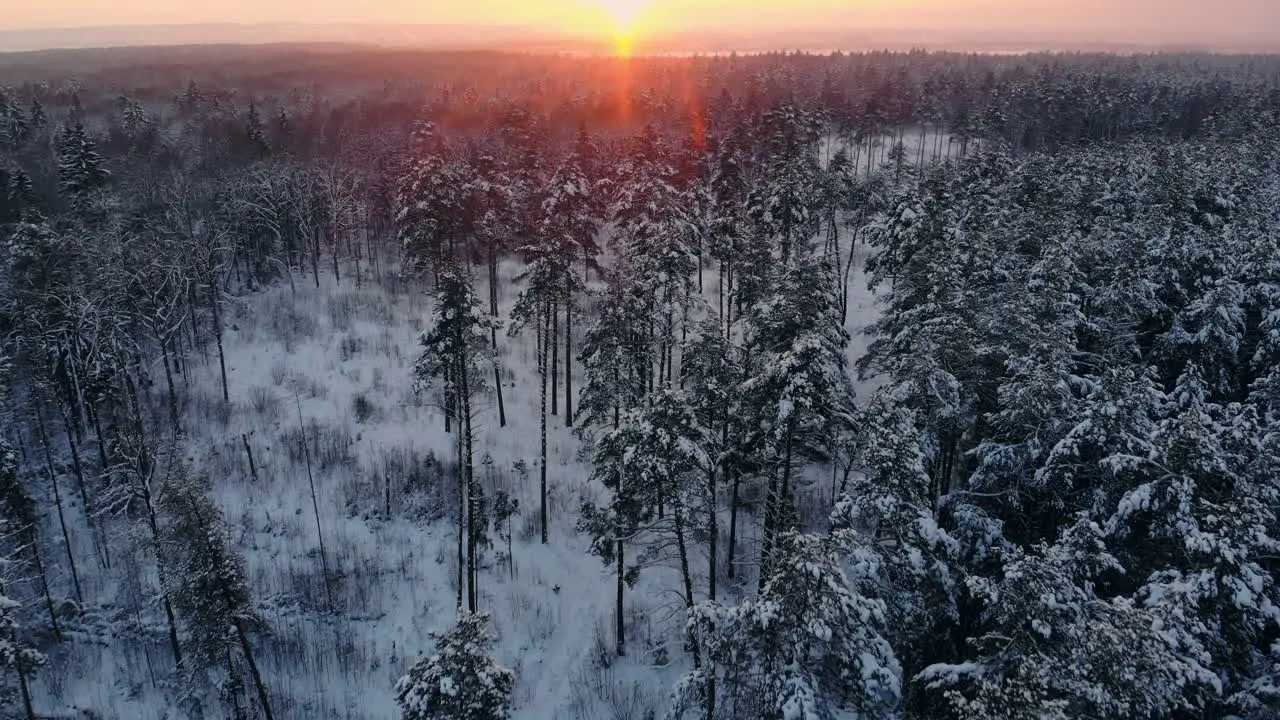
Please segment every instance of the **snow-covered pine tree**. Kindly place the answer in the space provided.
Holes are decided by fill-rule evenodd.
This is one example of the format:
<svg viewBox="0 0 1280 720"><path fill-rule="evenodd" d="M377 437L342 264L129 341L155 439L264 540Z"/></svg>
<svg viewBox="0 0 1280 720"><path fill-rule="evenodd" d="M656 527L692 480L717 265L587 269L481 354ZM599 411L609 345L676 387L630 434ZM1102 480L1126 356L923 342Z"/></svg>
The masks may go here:
<svg viewBox="0 0 1280 720"><path fill-rule="evenodd" d="M1141 583L1136 594L1147 607L1167 613L1166 632L1184 651L1210 660L1221 686L1221 697L1212 696L1200 709L1207 714L1254 716L1280 703L1271 666L1275 652L1271 638L1280 630L1280 595L1267 559L1280 550L1280 526L1275 509L1280 498L1280 446L1273 432L1259 423L1255 408L1233 404L1223 406L1206 400L1211 388L1193 362L1187 364L1151 437L1151 452L1129 462L1128 484L1109 493L1114 509L1105 526L1127 575L1114 583L1117 589L1132 593L1134 583Z"/></svg>
<svg viewBox="0 0 1280 720"><path fill-rule="evenodd" d="M46 663L46 657L41 653L25 638L18 620L18 612L22 605L6 595L12 583L8 559L0 559L0 673L4 674L0 681L0 703L13 708L14 690L10 678L10 672L15 680L26 720L33 720L37 717L34 711L29 683L30 679L37 669ZM8 525L0 520L0 537L8 530ZM3 453L12 451L0 446L0 463L4 463Z"/></svg>
<svg viewBox="0 0 1280 720"><path fill-rule="evenodd" d="M763 119L763 136L764 167L752 193L750 212L760 231L776 249L778 259L786 266L796 257L805 255L820 226L822 194L818 151L821 123L816 114L791 104L781 104L766 113Z"/></svg>
<svg viewBox="0 0 1280 720"><path fill-rule="evenodd" d="M982 603L981 628L970 641L976 655L962 662L930 665L916 679L942 695L957 716L992 718L999 720L1041 720L1085 717L1098 718L1168 717L1180 712L1195 713L1204 694L1212 694L1221 683L1194 650L1184 648L1175 615L1120 597L1110 600L1097 596L1094 584L1105 575L1122 569L1103 543L1103 529L1082 517L1053 544L1014 550L996 577L969 577L969 591Z"/></svg>
<svg viewBox="0 0 1280 720"><path fill-rule="evenodd" d="M702 476L710 462L696 442L696 419L684 394L675 390L659 390L647 397L641 406L622 415L618 427L598 438L593 448L593 477L611 493L610 501L602 508L583 502L577 529L592 536L591 552L616 569L615 639L617 655L625 655L624 586L633 586L647 557L627 568L625 561L628 546L665 529L655 524L663 506L670 506L670 528L675 540L687 607L694 603L689 561L688 521L690 509L700 506L701 486L687 482Z"/></svg>
<svg viewBox="0 0 1280 720"><path fill-rule="evenodd" d="M194 662L187 671L226 667L232 683L240 682L239 669L230 660L233 650L238 650L249 672L262 711L267 720L273 719L269 695L250 642L250 634L261 626L262 622L254 608L246 579L244 560L238 551L229 545L226 521L221 510L209 497L210 479L181 468L171 476L160 494L158 506L163 522L162 562L166 565L165 579L168 593L187 627Z"/></svg>
<svg viewBox="0 0 1280 720"><path fill-rule="evenodd" d="M770 472L761 555L761 587L771 573L770 560L774 538L797 525L794 513L795 469L799 460L828 458L838 429L851 421L853 390L848 374L845 350L849 337L839 319L839 307L835 295L838 286L832 268L818 255L801 254L777 276L772 294L750 312L746 343L749 360L748 379L740 385L746 415L760 419L747 445L757 445L760 458Z"/></svg>
<svg viewBox="0 0 1280 720"><path fill-rule="evenodd" d="M482 614L459 614L456 625L447 632L431 635L436 644L432 654L417 662L395 685L396 700L402 711L402 720L505 720L511 715L510 698L514 683L514 672L494 663L489 655L495 638L488 632L489 615Z"/></svg>
<svg viewBox="0 0 1280 720"><path fill-rule="evenodd" d="M743 472L742 459L751 451L740 446L741 439L750 435L746 427L749 421L738 409L740 400L736 391L744 379L745 368L742 350L728 340L719 321L708 318L699 324L682 349L681 385L685 388L696 421L693 442L700 447L705 459L704 471L706 486L703 492L706 503L707 535L709 541L708 598L716 600L720 566L719 537L719 488L726 483L730 486L730 521L727 552L729 579L735 577L737 525L740 507L739 496Z"/></svg>
<svg viewBox="0 0 1280 720"><path fill-rule="evenodd" d="M396 183L394 198L394 219L399 240L413 269L421 271L429 268L438 274L442 262L454 257L461 238L459 224L464 216L462 211L463 199L461 191L465 186L464 176L456 164L449 158L445 142L433 122L418 122L414 128L407 157L403 161L403 170Z"/></svg>
<svg viewBox="0 0 1280 720"><path fill-rule="evenodd" d="M105 161L98 152L96 143L80 122L65 128L58 138L57 150L58 164L58 176L61 188L68 197L73 199L82 197L105 183L110 174L105 167Z"/></svg>
<svg viewBox="0 0 1280 720"><path fill-rule="evenodd" d="M11 150L19 150L31 136L31 127L25 110L15 99L7 98L0 96L0 132Z"/></svg>
<svg viewBox="0 0 1280 720"><path fill-rule="evenodd" d="M773 569L759 596L732 607L712 602L699 603L690 613L689 629L703 653L702 666L685 675L676 686L670 718L760 718L764 720L828 720L849 715L862 718L895 718L902 686L901 668L886 636L885 603L859 595L842 568L850 553L855 564L877 562L873 554L858 551L853 531L839 530L824 535L782 534L777 539Z"/></svg>
<svg viewBox="0 0 1280 720"><path fill-rule="evenodd" d="M930 479L925 467L913 414L881 393L858 415L859 445L855 459L864 471L854 475L847 492L838 499L831 518L833 529L854 531L854 542L864 557L875 560L855 563L852 584L861 594L884 601L887 626L884 634L891 642L904 669L904 678L911 678L936 657L939 648L952 646L959 642L958 574L957 563L960 545L938 522ZM904 705L919 713L918 686L910 682L903 689Z"/></svg>
<svg viewBox="0 0 1280 720"><path fill-rule="evenodd" d="M249 153L252 157L264 157L270 150L267 140L265 127L255 102L251 101L247 112L244 137Z"/></svg>
<svg viewBox="0 0 1280 720"><path fill-rule="evenodd" d="M580 354L584 369L584 380L579 399L578 416L579 433L587 435L606 428L617 427L622 414L637 406L649 390L654 357L645 326L651 307L638 283L635 270L624 257L607 275L607 286L599 300L596 320L587 331Z"/></svg>
<svg viewBox="0 0 1280 720"><path fill-rule="evenodd" d="M553 295L552 313L561 308L564 314L565 392L564 412L566 427L573 427L572 362L573 320L578 313L577 298L586 290L585 271L598 252L596 237L599 230L601 211L597 187L587 170L595 151L584 131L573 154L559 167L548 183L541 208L540 222L532 245L522 250L531 266L528 272L534 276L546 271L532 267L549 261L556 265L553 269L560 280L558 293ZM551 390L554 396L556 389L553 381ZM552 330L558 326L553 317ZM558 342L558 338L552 337L551 344Z"/></svg>
<svg viewBox="0 0 1280 720"><path fill-rule="evenodd" d="M436 304L432 325L422 338L423 352L413 369L421 391L436 386L444 411L452 415L458 427L459 504L457 520L459 535L459 571L458 604L461 609L465 585L467 606L474 613L478 602L478 548L483 519L480 509L483 500L480 485L475 476L474 463L476 399L486 392L485 374L493 361L490 336L499 321L493 317L475 292L468 269L459 262L449 262L440 270Z"/></svg>
<svg viewBox="0 0 1280 720"><path fill-rule="evenodd" d="M632 320L641 326L641 337L651 348L651 358L657 365L644 370L642 376L647 390L673 383L676 371L675 357L686 323L696 290L694 283L697 261L689 242L692 237L685 203L674 183L676 174L670 163L666 149L650 125L631 143L613 178L614 199L613 216L622 258L619 267L624 268L631 286L647 306L647 313Z"/></svg>

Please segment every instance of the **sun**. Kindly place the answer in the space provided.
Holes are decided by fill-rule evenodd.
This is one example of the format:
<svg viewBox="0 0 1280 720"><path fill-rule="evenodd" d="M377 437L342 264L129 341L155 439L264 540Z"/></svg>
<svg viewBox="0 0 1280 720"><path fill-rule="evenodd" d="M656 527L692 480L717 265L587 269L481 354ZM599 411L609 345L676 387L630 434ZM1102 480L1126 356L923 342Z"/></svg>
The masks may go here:
<svg viewBox="0 0 1280 720"><path fill-rule="evenodd" d="M616 24L619 33L631 33L634 29L636 21L641 12L652 0L596 0L599 5L604 8Z"/></svg>

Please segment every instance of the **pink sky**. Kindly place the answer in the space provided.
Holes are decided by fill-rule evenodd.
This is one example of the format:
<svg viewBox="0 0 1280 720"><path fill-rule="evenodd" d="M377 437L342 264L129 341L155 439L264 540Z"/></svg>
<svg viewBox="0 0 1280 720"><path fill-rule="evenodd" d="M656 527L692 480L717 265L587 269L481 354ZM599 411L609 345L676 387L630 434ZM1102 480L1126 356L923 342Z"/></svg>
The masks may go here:
<svg viewBox="0 0 1280 720"><path fill-rule="evenodd" d="M859 32L881 30L1051 36L1088 40L1209 45L1243 42L1280 44L1280 0L464 0L149 0L1 0L0 31L32 28L185 23L439 23L531 25L550 30L593 33L608 32L611 4L644 3L637 25L652 30L795 30L808 27Z"/></svg>

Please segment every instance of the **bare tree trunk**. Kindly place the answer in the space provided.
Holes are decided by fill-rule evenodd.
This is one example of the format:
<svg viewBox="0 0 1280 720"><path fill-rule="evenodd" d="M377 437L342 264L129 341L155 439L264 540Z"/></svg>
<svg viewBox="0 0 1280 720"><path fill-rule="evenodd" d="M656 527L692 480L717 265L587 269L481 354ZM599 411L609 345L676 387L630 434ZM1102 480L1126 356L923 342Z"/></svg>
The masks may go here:
<svg viewBox="0 0 1280 720"><path fill-rule="evenodd" d="M295 391L295 402L299 419L304 458L308 475L309 485L317 531L319 549L329 611L333 613L334 609L331 580L323 538L320 516L318 510L318 502L309 454L309 450L305 422L300 405L300 398Z"/></svg>
<svg viewBox="0 0 1280 720"><path fill-rule="evenodd" d="M72 432L71 425L66 408L60 406L60 411L73 463L73 471L77 480L77 485L87 523L89 526L95 549L100 555L99 559L103 569L111 569L110 552L101 518L96 518L93 506L88 496L82 463L76 440Z"/></svg>
<svg viewBox="0 0 1280 720"><path fill-rule="evenodd" d="M458 502L456 519L458 524L457 547L457 584L456 605L457 611L461 614L464 604L464 596L466 583L465 548L466 513L467 491L465 478L463 458L463 442L462 433L458 433L457 441L458 467L457 473L458 485Z"/></svg>
<svg viewBox="0 0 1280 720"><path fill-rule="evenodd" d="M694 591L689 562L688 548L684 524L684 515L685 509L683 503L680 499L678 490L672 488L672 508L681 576L685 592L685 603L686 609L691 611L694 606ZM691 647L693 656L695 668L701 668L701 656L698 646L695 641Z"/></svg>
<svg viewBox="0 0 1280 720"><path fill-rule="evenodd" d="M494 384L499 414L499 427L505 427L507 422L502 382L502 374L498 357L497 334L496 322L491 329L491 344L494 355ZM496 252L490 242L489 263L489 287L490 313L493 318L499 318L498 295L498 273Z"/></svg>
<svg viewBox="0 0 1280 720"><path fill-rule="evenodd" d="M45 457L47 471L54 493L55 503L70 569L77 601L82 604L83 598L75 560L63 509L60 491L50 449L45 430L45 425L41 411L37 404L36 409L38 423L37 426Z"/></svg>
<svg viewBox="0 0 1280 720"><path fill-rule="evenodd" d="M548 341L551 347L550 370L550 399L551 403L550 416L558 416L558 398L559 380L558 376L559 362L559 322L558 303L553 302L550 307L550 317L551 325L548 336Z"/></svg>
<svg viewBox="0 0 1280 720"><path fill-rule="evenodd" d="M733 581L736 577L736 544L741 478L741 472L736 468L732 470L732 482L730 506L731 510L727 552L727 578Z"/></svg>
<svg viewBox="0 0 1280 720"><path fill-rule="evenodd" d="M459 395L462 411L459 421L463 445L463 465L466 493L467 510L466 515L467 538L468 609L473 615L478 609L478 599L477 582L478 577L477 556L477 531L476 518L478 501L473 462L473 427L471 415L469 382L465 358L459 358L460 391Z"/></svg>
<svg viewBox="0 0 1280 720"><path fill-rule="evenodd" d="M20 656L16 659L15 666L18 677L21 696L24 710L27 720L36 720L35 714L28 684L27 673L24 661Z"/></svg>
<svg viewBox="0 0 1280 720"><path fill-rule="evenodd" d="M38 548L38 535L34 522L29 529L29 544L32 559L35 565L40 582L45 606L54 635L57 642L62 642L62 633L57 618L48 581L47 572Z"/></svg>
<svg viewBox="0 0 1280 720"><path fill-rule="evenodd" d="M565 311L565 370L564 375L565 395L564 406L565 426L572 429L574 421L572 387L572 369L573 365L572 344L572 326L573 304L571 295L567 295Z"/></svg>
<svg viewBox="0 0 1280 720"><path fill-rule="evenodd" d="M757 589L758 592L763 590L768 574L768 569L775 527L779 492L776 471L770 473L770 477L765 502L765 511L764 524L761 541L761 555L759 566Z"/></svg>
<svg viewBox="0 0 1280 720"><path fill-rule="evenodd" d="M625 585L624 581L625 567L624 542L620 537L617 541L616 556L617 567L616 588L615 623L615 647L617 656L621 657L625 656L625 629L624 606L624 593Z"/></svg>
<svg viewBox="0 0 1280 720"><path fill-rule="evenodd" d="M548 526L547 454L547 391L548 371L547 364L548 360L547 345L556 343L553 338L548 337L548 333L543 327L543 323L539 320L538 356L541 380L540 407L540 507L541 542L544 546L549 540Z"/></svg>
<svg viewBox="0 0 1280 720"><path fill-rule="evenodd" d="M331 248L332 266L335 282L335 286L340 284L339 261L339 244L332 231L330 234ZM358 266L357 271L358 274Z"/></svg>
<svg viewBox="0 0 1280 720"><path fill-rule="evenodd" d="M258 474L251 447L246 434L242 434L242 440L246 453L251 473L251 480L256 483L258 480Z"/></svg>
<svg viewBox="0 0 1280 720"><path fill-rule="evenodd" d="M172 373L170 366L170 356L168 348L168 339L162 339L161 344L163 361L167 383L168 395L168 405L172 429L175 439L180 433L180 424L176 391Z"/></svg>
<svg viewBox="0 0 1280 720"><path fill-rule="evenodd" d="M235 623L235 627L241 647L250 670L250 674L255 686L266 720L274 720L270 705L268 694L256 663L242 623L238 618Z"/></svg>
<svg viewBox="0 0 1280 720"><path fill-rule="evenodd" d="M176 618L168 592L163 589L164 579L162 573L161 580L161 591L162 603L168 626L168 637L175 663L175 667L182 667L183 661L176 623ZM162 557L162 548L158 520L153 506L149 487L144 487L144 502L148 515L147 520L158 565L163 573L164 561Z"/></svg>
<svg viewBox="0 0 1280 720"><path fill-rule="evenodd" d="M313 250L311 254L312 265L314 282L317 289L320 288L319 272L318 267L321 250L320 243L320 230L318 226L312 231L313 245Z"/></svg>
<svg viewBox="0 0 1280 720"><path fill-rule="evenodd" d="M708 599L713 602L717 599L718 545L718 522L717 483L717 466L713 463L707 478L709 551L708 555L709 573Z"/></svg>
<svg viewBox="0 0 1280 720"><path fill-rule="evenodd" d="M219 293L216 283L216 278L212 278L210 286L210 301L213 317L216 344L218 353L222 391L224 403L229 402L229 393L226 364L223 342L223 327L218 297Z"/></svg>

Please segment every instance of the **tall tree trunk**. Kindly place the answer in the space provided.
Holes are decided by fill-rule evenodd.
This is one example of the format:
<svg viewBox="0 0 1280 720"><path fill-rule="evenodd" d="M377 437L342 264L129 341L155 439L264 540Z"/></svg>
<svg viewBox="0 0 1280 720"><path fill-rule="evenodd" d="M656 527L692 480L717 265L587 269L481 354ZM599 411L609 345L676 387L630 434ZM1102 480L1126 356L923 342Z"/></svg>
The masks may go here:
<svg viewBox="0 0 1280 720"><path fill-rule="evenodd" d="M678 555L682 580L685 591L685 603L687 611L692 611L694 604L694 592L692 578L689 564L688 549L684 525L684 508L679 496L678 491L673 488L672 497L672 512L676 534ZM701 668L701 656L698 644L695 639L691 645L691 649L695 668Z"/></svg>
<svg viewBox="0 0 1280 720"><path fill-rule="evenodd" d="M158 565L161 569L161 591L162 603L168 626L168 637L176 668L182 668L183 661L176 622L176 618L168 592L163 589L164 583L163 569L164 565L158 519L154 509L149 488L144 484L143 501L148 514L147 520Z"/></svg>
<svg viewBox="0 0 1280 720"><path fill-rule="evenodd" d="M218 353L222 392L224 404L229 402L229 393L226 364L223 342L223 325L221 316L216 277L210 283L210 302L213 318L216 344Z"/></svg>
<svg viewBox="0 0 1280 720"><path fill-rule="evenodd" d="M771 474L770 488L765 520L765 529L762 547L761 565L758 581L758 590L763 590L770 572L770 565L777 534L785 530L786 515L788 508L792 460L793 436L793 424L789 422L786 436L784 461L782 471L783 475L779 484L776 472Z"/></svg>
<svg viewBox="0 0 1280 720"><path fill-rule="evenodd" d="M77 443L72 431L70 419L65 407L60 407L60 412L73 463L73 469L87 524L89 525L95 549L100 555L99 559L103 569L111 569L110 552L101 518L95 517L95 511L88 495L83 468Z"/></svg>
<svg viewBox="0 0 1280 720"><path fill-rule="evenodd" d="M52 598L46 569L41 556L38 544L38 535L34 522L29 528L26 534L29 539L27 543L30 548L31 557L36 567L37 574L39 578L46 611L49 617L50 626L58 643L62 642L62 635Z"/></svg>
<svg viewBox="0 0 1280 720"><path fill-rule="evenodd" d="M572 319L574 307L571 294L567 293L565 309L565 365L564 380L565 392L564 407L565 427L573 428L574 419L572 387L572 371L573 365L572 342Z"/></svg>
<svg viewBox="0 0 1280 720"><path fill-rule="evenodd" d="M550 370L550 399L551 403L550 410L550 416L558 416L558 394L559 384L558 380L559 358L559 320L558 303L552 302L550 309L550 315L551 325L548 340L551 347Z"/></svg>
<svg viewBox="0 0 1280 720"><path fill-rule="evenodd" d="M624 592L625 584L624 579L625 567L624 542L620 537L617 541L616 555L617 568L616 587L615 622L615 647L617 656L621 657L625 656L625 629L624 606Z"/></svg>
<svg viewBox="0 0 1280 720"><path fill-rule="evenodd" d="M502 374L498 354L496 322L491 329L491 344L494 356L494 370L496 399L498 407L500 427L506 427L507 421L502 383ZM493 318L499 318L498 293L498 268L496 251L491 241L488 262L490 313Z"/></svg>
<svg viewBox="0 0 1280 720"><path fill-rule="evenodd" d="M776 470L771 472L765 502L765 509L764 524L761 541L761 553L758 576L757 591L762 591L766 582L776 523L779 488Z"/></svg>
<svg viewBox="0 0 1280 720"><path fill-rule="evenodd" d="M459 613L463 611L466 585L465 545L467 492L463 456L463 441L462 434L460 431L456 440L457 454L458 501L456 518L458 527L457 542L457 583L456 608Z"/></svg>
<svg viewBox="0 0 1280 720"><path fill-rule="evenodd" d="M99 479L101 483L108 484L110 474L109 463L106 452L106 446L100 418L100 413L96 407L91 406L89 412L90 420L94 430L95 436L95 444L100 463Z"/></svg>
<svg viewBox="0 0 1280 720"><path fill-rule="evenodd" d="M331 245L332 266L335 282L335 286L340 285L339 262L339 244L333 232L330 232L329 237ZM356 273L358 274L358 264Z"/></svg>
<svg viewBox="0 0 1280 720"><path fill-rule="evenodd" d="M180 424L176 391L170 364L170 355L168 347L168 338L161 340L162 355L168 390L168 406L173 433L175 438L180 435Z"/></svg>
<svg viewBox="0 0 1280 720"><path fill-rule="evenodd" d="M47 471L54 493L55 503L70 569L77 601L82 604L83 598L80 582L64 513L59 486L45 429L45 425L41 411L37 404L36 409L38 423L37 427L45 458Z"/></svg>
<svg viewBox="0 0 1280 720"><path fill-rule="evenodd" d="M543 327L543 323L539 320L539 333L538 344L539 366L541 383L540 400L540 509L541 543L545 545L549 541L548 526L547 454L547 392L548 372L547 363L548 359L547 344L555 344L554 339L549 337L547 330Z"/></svg>
<svg viewBox="0 0 1280 720"><path fill-rule="evenodd" d="M92 506L89 499L79 452L68 414L65 407L60 407L60 414L63 421L64 429L72 459L73 472L76 478L78 491L87 520L92 516Z"/></svg>
<svg viewBox="0 0 1280 720"><path fill-rule="evenodd" d="M730 470L732 475L730 507L730 523L726 557L727 561L727 578L732 581L736 578L736 542L740 499L741 471L735 467Z"/></svg>
<svg viewBox="0 0 1280 720"><path fill-rule="evenodd" d="M36 720L34 709L29 688L27 676L27 669L20 655L15 663L23 706L25 714L27 720Z"/></svg>
<svg viewBox="0 0 1280 720"><path fill-rule="evenodd" d="M238 618L235 623L235 627L242 650L249 668L251 677L254 683L266 720L274 720L267 691L250 646L247 635L243 627L243 624Z"/></svg>
<svg viewBox="0 0 1280 720"><path fill-rule="evenodd" d="M313 245L311 256L314 281L316 288L320 288L319 272L318 268L321 251L320 238L320 230L318 226L312 231Z"/></svg>
<svg viewBox="0 0 1280 720"><path fill-rule="evenodd" d="M313 504L314 517L316 524L319 550L329 612L334 612L334 607L331 580L324 543L315 484L310 459L310 455L305 420L302 414L299 395L295 391L295 403L299 417L302 447L308 476L310 493Z"/></svg>
<svg viewBox="0 0 1280 720"><path fill-rule="evenodd" d="M473 462L473 428L470 409L470 394L469 381L465 358L459 358L458 371L460 382L459 397L462 409L459 421L463 444L464 477L466 485L467 515L466 519L467 533L468 611L473 614L478 611L478 601L477 580L478 576L477 557L477 531L476 518L478 501Z"/></svg>
<svg viewBox="0 0 1280 720"><path fill-rule="evenodd" d="M709 573L708 599L713 602L717 599L718 545L717 466L713 463L707 477L709 551L708 555Z"/></svg>

